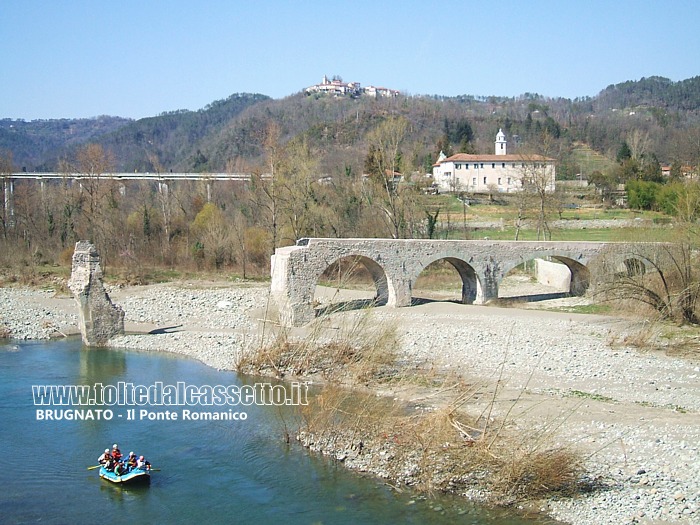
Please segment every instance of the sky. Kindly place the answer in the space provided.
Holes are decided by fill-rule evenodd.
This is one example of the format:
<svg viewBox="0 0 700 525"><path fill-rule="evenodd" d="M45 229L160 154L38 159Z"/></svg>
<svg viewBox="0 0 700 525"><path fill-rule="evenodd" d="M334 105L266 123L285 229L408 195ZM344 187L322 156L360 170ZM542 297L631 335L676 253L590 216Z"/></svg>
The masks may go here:
<svg viewBox="0 0 700 525"><path fill-rule="evenodd" d="M677 81L700 75L700 0L618 0L577 2L572 0L422 1L402 0L310 1L220 0L0 0L0 118L24 119L83 118L107 115L138 119L180 109L196 110L236 93L261 93L277 99L292 95L328 76L339 75L345 80L400 90L410 95L438 95L517 96L526 93L568 98L594 96L609 85L650 76L662 76Z"/></svg>

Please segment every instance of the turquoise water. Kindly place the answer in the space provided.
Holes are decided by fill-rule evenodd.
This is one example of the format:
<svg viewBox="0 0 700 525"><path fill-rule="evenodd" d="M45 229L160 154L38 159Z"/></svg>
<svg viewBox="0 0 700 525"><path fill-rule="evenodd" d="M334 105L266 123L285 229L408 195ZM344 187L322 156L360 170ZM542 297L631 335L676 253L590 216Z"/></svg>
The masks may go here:
<svg viewBox="0 0 700 525"><path fill-rule="evenodd" d="M284 422L290 415L274 407L246 406L246 421L128 421L115 406L113 420L67 421L40 421L32 397L32 385L56 384L61 385L116 385L120 380L148 386L158 381L173 385L180 380L192 385L241 385L245 381L234 373L216 371L193 360L129 351L84 349L77 338L53 342L0 344L0 448L3 460L0 466L0 523L86 524L91 523L154 523L349 524L493 524L508 525L541 523L501 513L488 512L451 497L425 500L407 490L400 494L374 478L360 476L327 459L311 454L297 445L284 442ZM138 487L117 486L98 478L97 470L87 470L105 448L116 442L124 454L132 450L147 457L159 471L153 473L150 485Z"/></svg>

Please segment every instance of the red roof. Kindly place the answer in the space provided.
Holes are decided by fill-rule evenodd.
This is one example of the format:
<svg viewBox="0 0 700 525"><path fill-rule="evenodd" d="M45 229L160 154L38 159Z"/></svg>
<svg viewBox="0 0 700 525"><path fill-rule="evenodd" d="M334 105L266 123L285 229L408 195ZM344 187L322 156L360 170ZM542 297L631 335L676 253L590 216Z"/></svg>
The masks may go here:
<svg viewBox="0 0 700 525"><path fill-rule="evenodd" d="M546 161L553 162L555 159L550 158L540 155L510 154L505 155L485 154L468 154L460 153L451 156L438 163L439 164L447 162L519 162L529 162L538 161L542 162Z"/></svg>

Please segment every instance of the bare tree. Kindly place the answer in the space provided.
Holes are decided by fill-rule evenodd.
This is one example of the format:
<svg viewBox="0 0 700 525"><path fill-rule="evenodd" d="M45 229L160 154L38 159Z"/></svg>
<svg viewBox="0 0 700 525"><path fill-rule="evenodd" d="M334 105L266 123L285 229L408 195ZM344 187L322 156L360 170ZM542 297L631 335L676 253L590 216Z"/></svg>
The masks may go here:
<svg viewBox="0 0 700 525"><path fill-rule="evenodd" d="M104 175L112 171L115 164L114 157L112 153L103 149L101 145L97 144L90 144L80 149L77 154L77 170L83 177L80 182L88 195L88 205L89 221L97 214L98 209L105 194L105 189L100 183Z"/></svg>
<svg viewBox="0 0 700 525"><path fill-rule="evenodd" d="M366 164L371 185L380 190L373 202L381 211L383 216L388 223L393 238L401 238L404 229L406 196L402 194L409 190L400 187L400 159L401 149L408 127L408 121L402 117L391 117L383 122L368 135L370 150ZM373 199L372 195L368 194L369 200Z"/></svg>
<svg viewBox="0 0 700 525"><path fill-rule="evenodd" d="M171 255L172 208L171 189L168 182L164 180L158 181L157 202L160 209L162 221L162 252L165 260L169 260ZM155 172L160 176L165 170L160 161L159 157L154 153L148 153L148 159Z"/></svg>
<svg viewBox="0 0 700 525"><path fill-rule="evenodd" d="M71 178L75 172L80 176L78 183L81 194L81 198L78 209L80 217L84 218L86 223L86 231L80 233L92 240L99 246L102 258L103 270L106 265L110 254L106 246L106 240L113 238L107 232L109 225L107 219L107 198L111 198L109 203L112 208L116 208L115 188L106 179L105 175L111 172L115 163L112 153L103 149L100 144L89 144L78 150L75 165L64 164L62 170Z"/></svg>
<svg viewBox="0 0 700 525"><path fill-rule="evenodd" d="M554 140L549 133L544 133L539 153L522 154L521 175L522 191L533 195L536 207L537 227L537 240L551 240L551 232L548 221L548 216L553 200L553 193L555 189L554 174L555 169L551 159L548 155L553 148ZM523 199L523 204L527 201Z"/></svg>
<svg viewBox="0 0 700 525"><path fill-rule="evenodd" d="M636 128L631 131L627 138L627 141L632 157L640 162L644 158L646 153L649 151L651 143L648 131L644 131Z"/></svg>
<svg viewBox="0 0 700 525"><path fill-rule="evenodd" d="M515 231L514 238L516 241L520 239L520 235L526 224L526 221L530 212L533 208L533 195L524 189L521 191L517 191L512 194L512 201L516 208L516 218L514 222L514 227Z"/></svg>
<svg viewBox="0 0 700 525"><path fill-rule="evenodd" d="M273 253L278 246L279 240L279 196L278 179L284 158L284 148L280 141L281 134L281 130L279 126L276 122L272 121L268 123L264 136L263 142L266 158L266 167L270 172L261 175L258 180L256 186L261 190L263 199L258 200L259 205L267 209L269 216L271 239L271 253Z"/></svg>
<svg viewBox="0 0 700 525"><path fill-rule="evenodd" d="M283 167L278 173L278 194L281 206L280 214L283 218L285 225L291 233L289 241L294 242L298 239L309 235L316 231L320 217L315 195L315 191L318 184L315 179L318 168L318 163L305 138L300 140L294 140L287 144L285 150L285 162Z"/></svg>

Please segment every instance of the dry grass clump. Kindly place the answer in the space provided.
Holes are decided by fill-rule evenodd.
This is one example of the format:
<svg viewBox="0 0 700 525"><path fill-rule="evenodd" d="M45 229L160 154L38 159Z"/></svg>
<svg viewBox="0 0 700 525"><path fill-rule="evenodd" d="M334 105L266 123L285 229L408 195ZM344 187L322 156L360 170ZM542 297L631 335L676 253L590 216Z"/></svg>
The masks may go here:
<svg viewBox="0 0 700 525"><path fill-rule="evenodd" d="M544 432L534 435L513 432L483 417L472 418L457 408L473 395L474 389L459 384L452 402L437 410L424 409L377 396L363 395L335 386L327 386L300 411L302 424L298 438L303 445L344 462L350 468L370 472L399 486L411 486L428 493L441 492L464 494L484 502L500 505L535 499L554 493L572 494L578 490L578 481L583 471L580 457L572 450L551 445L552 433Z"/></svg>
<svg viewBox="0 0 700 525"><path fill-rule="evenodd" d="M514 450L509 456L502 457L492 480L494 494L498 494L500 501L504 503L510 503L514 501L535 499L557 493L565 495L573 495L580 490L579 483L583 470L580 456L573 451L566 448L554 448L529 450L525 447Z"/></svg>
<svg viewBox="0 0 700 525"><path fill-rule="evenodd" d="M657 316L654 318L642 319L623 332L618 332L610 335L607 342L611 348L626 347L631 347L643 352L658 351L670 356L692 360L697 360L700 356L700 326L687 324L680 324L667 320L663 320Z"/></svg>
<svg viewBox="0 0 700 525"><path fill-rule="evenodd" d="M4 326L0 326L0 339L9 339L11 336L11 331L8 327Z"/></svg>
<svg viewBox="0 0 700 525"><path fill-rule="evenodd" d="M617 332L610 335L607 342L611 348L622 347L632 347L641 350L648 350L652 349L656 346L657 334L657 330L655 323L643 321L623 332Z"/></svg>
<svg viewBox="0 0 700 525"><path fill-rule="evenodd" d="M340 327L329 327L325 321L315 323L309 332L300 337L293 337L288 329L281 328L272 337L270 343L252 351L247 352L237 365L238 370L244 372L271 373L280 378L287 375L302 376L320 375L326 379L332 379L349 383L365 383L371 380L393 375L396 371L395 364L398 341L396 323L384 323L380 325L372 320L368 309L354 316L350 316Z"/></svg>

